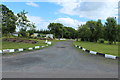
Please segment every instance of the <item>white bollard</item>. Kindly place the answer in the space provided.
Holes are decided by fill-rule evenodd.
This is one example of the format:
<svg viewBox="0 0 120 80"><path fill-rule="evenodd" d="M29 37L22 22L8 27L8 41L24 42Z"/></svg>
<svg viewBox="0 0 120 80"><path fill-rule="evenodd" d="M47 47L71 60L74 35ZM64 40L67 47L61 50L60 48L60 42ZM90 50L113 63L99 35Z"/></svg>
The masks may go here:
<svg viewBox="0 0 120 80"><path fill-rule="evenodd" d="M51 42L47 42L47 44L51 45Z"/></svg>
<svg viewBox="0 0 120 80"><path fill-rule="evenodd" d="M74 46L77 47L77 45Z"/></svg>
<svg viewBox="0 0 120 80"><path fill-rule="evenodd" d="M48 43L47 39L45 42L46 43Z"/></svg>
<svg viewBox="0 0 120 80"><path fill-rule="evenodd" d="M97 54L97 52L91 51L89 52L92 54Z"/></svg>
<svg viewBox="0 0 120 80"><path fill-rule="evenodd" d="M4 48L3 53L9 52L9 49L5 49Z"/></svg>
<svg viewBox="0 0 120 80"><path fill-rule="evenodd" d="M46 46L41 46L42 48Z"/></svg>
<svg viewBox="0 0 120 80"><path fill-rule="evenodd" d="M2 50L0 50L0 53L2 53Z"/></svg>
<svg viewBox="0 0 120 80"><path fill-rule="evenodd" d="M116 56L105 54L105 58L109 58L116 59Z"/></svg>
<svg viewBox="0 0 120 80"><path fill-rule="evenodd" d="M10 49L9 52L15 52L15 50L14 49Z"/></svg>
<svg viewBox="0 0 120 80"><path fill-rule="evenodd" d="M84 48L81 50L85 51L87 49Z"/></svg>
<svg viewBox="0 0 120 80"><path fill-rule="evenodd" d="M35 46L35 50L36 49L40 48L40 46Z"/></svg>
<svg viewBox="0 0 120 80"><path fill-rule="evenodd" d="M19 48L21 49L18 49L18 51L23 51L23 48Z"/></svg>
<svg viewBox="0 0 120 80"><path fill-rule="evenodd" d="M34 48L29 48L27 49L32 50Z"/></svg>

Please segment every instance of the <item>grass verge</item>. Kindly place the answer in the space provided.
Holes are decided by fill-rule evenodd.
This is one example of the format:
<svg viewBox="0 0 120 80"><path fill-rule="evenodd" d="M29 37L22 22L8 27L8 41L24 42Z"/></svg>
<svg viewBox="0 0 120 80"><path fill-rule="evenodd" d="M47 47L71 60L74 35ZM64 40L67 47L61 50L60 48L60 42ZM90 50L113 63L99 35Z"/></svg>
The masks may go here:
<svg viewBox="0 0 120 80"><path fill-rule="evenodd" d="M86 48L86 49L98 52L106 54L115 55L113 56L118 56L118 45L112 45L100 43L90 42L84 42L80 41L78 42L73 42L73 44Z"/></svg>
<svg viewBox="0 0 120 80"><path fill-rule="evenodd" d="M12 49L25 48L33 47L38 46L45 46L46 45L43 40L36 40L39 42L36 44L27 43L23 43L11 42L3 41L2 44L2 49Z"/></svg>

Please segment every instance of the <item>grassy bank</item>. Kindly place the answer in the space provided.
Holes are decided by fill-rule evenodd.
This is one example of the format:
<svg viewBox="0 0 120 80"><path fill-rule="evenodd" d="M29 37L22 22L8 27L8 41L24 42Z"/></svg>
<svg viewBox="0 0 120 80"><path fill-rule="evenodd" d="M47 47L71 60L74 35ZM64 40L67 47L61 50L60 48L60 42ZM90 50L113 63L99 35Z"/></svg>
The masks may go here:
<svg viewBox="0 0 120 80"><path fill-rule="evenodd" d="M84 48L98 52L106 54L110 54L113 55L118 56L118 45L112 45L100 43L88 42L84 42L80 41L78 42L74 42L72 43L83 47L84 47Z"/></svg>
<svg viewBox="0 0 120 80"><path fill-rule="evenodd" d="M30 40L34 40L39 42L36 44L27 43L23 43L19 42L20 43L14 42L12 42L2 41L2 49L12 49L25 48L33 47L38 46L45 46L46 44L45 45L45 40L33 39L28 39ZM52 42L52 43L51 47L54 43L54 42L58 42L62 40L47 40ZM28 40L27 38L26 40Z"/></svg>
<svg viewBox="0 0 120 80"><path fill-rule="evenodd" d="M39 42L37 44L25 43L21 43L13 42L9 42L3 41L2 44L2 49L14 49L23 48L27 48L37 46L45 46L46 45L43 40L36 40Z"/></svg>

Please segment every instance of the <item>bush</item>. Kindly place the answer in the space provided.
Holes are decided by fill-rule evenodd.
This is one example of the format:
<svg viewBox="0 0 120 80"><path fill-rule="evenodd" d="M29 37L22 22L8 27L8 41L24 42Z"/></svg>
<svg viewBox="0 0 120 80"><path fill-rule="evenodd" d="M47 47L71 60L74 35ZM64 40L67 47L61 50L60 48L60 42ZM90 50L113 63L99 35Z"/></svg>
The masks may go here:
<svg viewBox="0 0 120 80"><path fill-rule="evenodd" d="M98 39L99 43L104 43L104 39L99 39L99 41Z"/></svg>

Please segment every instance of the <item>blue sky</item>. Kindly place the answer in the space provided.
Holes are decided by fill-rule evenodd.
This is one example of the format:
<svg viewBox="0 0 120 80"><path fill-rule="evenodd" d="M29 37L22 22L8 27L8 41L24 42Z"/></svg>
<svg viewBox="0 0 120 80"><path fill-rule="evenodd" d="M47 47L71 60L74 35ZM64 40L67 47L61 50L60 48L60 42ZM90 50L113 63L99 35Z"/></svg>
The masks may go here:
<svg viewBox="0 0 120 80"><path fill-rule="evenodd" d="M54 22L58 22L64 24L66 26L72 27L76 29L79 26L77 25L85 24L86 21L93 20L97 21L95 20L101 19L103 23L104 23L107 17L118 17L117 15L118 9L117 7L118 3L116 2L103 2L105 1L99 2L90 2L75 0L58 0L51 2L49 0L46 2L3 2L2 4L6 5L9 9L10 9L16 14L23 10L27 11L28 12L27 16L30 21L35 23L37 27L37 29L47 29L47 25L50 23Z"/></svg>

